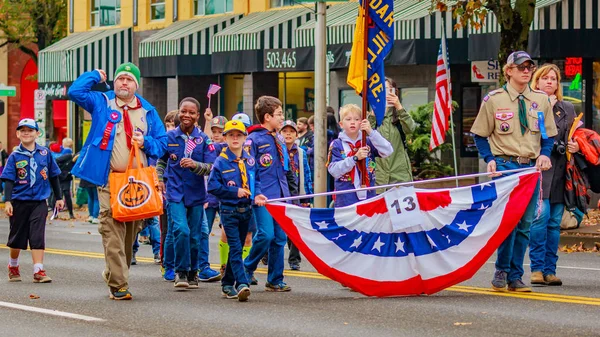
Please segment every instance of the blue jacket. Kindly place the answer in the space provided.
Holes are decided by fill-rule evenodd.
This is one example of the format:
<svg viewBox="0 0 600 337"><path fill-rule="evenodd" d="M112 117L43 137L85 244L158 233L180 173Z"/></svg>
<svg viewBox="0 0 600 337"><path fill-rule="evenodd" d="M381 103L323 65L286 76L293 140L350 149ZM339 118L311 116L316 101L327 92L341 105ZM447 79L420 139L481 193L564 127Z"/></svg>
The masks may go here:
<svg viewBox="0 0 600 337"><path fill-rule="evenodd" d="M9 180L14 181L12 200L40 201L46 200L50 195L51 190L50 179L60 175L61 171L48 148L36 144L35 150L30 152L21 146L9 156L0 178L3 180ZM31 181L33 175L35 180Z"/></svg>
<svg viewBox="0 0 600 337"><path fill-rule="evenodd" d="M164 159L168 156L167 168L164 174L166 178L166 195L168 202L174 202L178 203L183 201L186 207L192 207L202 205L206 202L206 188L204 176L199 175L189 168L184 168L180 166L181 159L185 157L185 152L187 140L187 135L183 133L180 126L167 133L168 141L167 152ZM194 138L195 146L189 158L197 162L204 163L208 162L209 157L208 152L208 145L209 139L207 135L202 132L197 128L194 128L190 136Z"/></svg>
<svg viewBox="0 0 600 337"><path fill-rule="evenodd" d="M361 178L359 169L351 154L357 143L361 142L362 136L360 132L358 139L354 140L350 139L343 131L330 145L328 163L328 170L335 180L335 191L349 190L358 188L361 184ZM370 186L375 185L375 178L374 174L375 164L375 157L387 157L393 153L393 147L378 131L373 130L367 140L367 145L370 149L370 155L366 158ZM335 195L334 207L341 207L351 205L361 200L375 196L375 190L351 193L339 194Z"/></svg>
<svg viewBox="0 0 600 337"><path fill-rule="evenodd" d="M217 158L224 148L228 148L226 143L213 143L209 145L210 155L209 159L210 158L207 162L214 163ZM219 207L219 198L218 198L209 192L207 196L208 207L217 208Z"/></svg>
<svg viewBox="0 0 600 337"><path fill-rule="evenodd" d="M286 174L288 172L289 160L286 147L282 139L279 139L283 152L284 160L284 164L282 165L274 137L264 128L260 126L249 127L249 135L244 147L255 160L258 167L257 176L260 181L262 193L269 199L285 197L289 197L290 195Z"/></svg>
<svg viewBox="0 0 600 337"><path fill-rule="evenodd" d="M108 144L104 151L100 146L105 132L109 123L118 124L122 118L122 114L109 106L109 102L115 99L115 92L109 91L104 93L91 91L91 88L101 80L100 73L96 70L82 74L71 86L68 91L69 99L92 114L92 122L88 136L79 157L72 170L72 174L99 186L103 186L107 184L110 171L110 161L117 127L112 128ZM157 112L153 106L140 96L136 95L146 112L147 128L143 150L148 157L156 159L162 157L166 149L167 139L164 126Z"/></svg>
<svg viewBox="0 0 600 337"><path fill-rule="evenodd" d="M256 174L257 165L255 159L246 151L242 151L242 157L245 163L247 180L251 194L251 198L238 198L237 194L239 188L243 187L241 175L238 163L234 162L237 156L227 148L224 152L219 155L214 164L208 182L208 192L216 196L222 204L234 205L239 206L243 206L251 204L255 196L262 194L260 183Z"/></svg>

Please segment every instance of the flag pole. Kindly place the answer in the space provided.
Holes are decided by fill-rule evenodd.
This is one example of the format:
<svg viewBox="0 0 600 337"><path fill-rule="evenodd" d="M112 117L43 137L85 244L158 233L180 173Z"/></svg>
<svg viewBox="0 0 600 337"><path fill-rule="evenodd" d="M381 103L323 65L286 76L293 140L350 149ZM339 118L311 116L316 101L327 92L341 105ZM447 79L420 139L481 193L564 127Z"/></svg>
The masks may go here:
<svg viewBox="0 0 600 337"><path fill-rule="evenodd" d="M458 171L455 136L456 136L454 128L453 111L452 97L450 95L449 99L450 111L450 125L452 141L453 152L454 172L454 176L457 177L455 181L457 187L459 186ZM445 42L444 45L444 49L442 51L447 59L447 42L445 28L445 22L442 16L441 25L442 23L442 38ZM447 87L451 89L451 81L450 76L449 61L447 60L448 67L447 74ZM448 91L451 93L451 90Z"/></svg>
<svg viewBox="0 0 600 337"><path fill-rule="evenodd" d="M367 94L368 86L367 88L368 76L368 32L369 12L368 8L369 4L369 0L362 0L363 17L364 21L363 27L364 31L363 38L363 63L364 61L363 70L363 77L362 100L362 120L365 120L367 117L368 101L367 103ZM361 172L361 186L366 188L367 182L367 178L366 158L361 160L359 164L359 169ZM363 147L367 146L367 136L366 131L362 131L362 141L361 146Z"/></svg>

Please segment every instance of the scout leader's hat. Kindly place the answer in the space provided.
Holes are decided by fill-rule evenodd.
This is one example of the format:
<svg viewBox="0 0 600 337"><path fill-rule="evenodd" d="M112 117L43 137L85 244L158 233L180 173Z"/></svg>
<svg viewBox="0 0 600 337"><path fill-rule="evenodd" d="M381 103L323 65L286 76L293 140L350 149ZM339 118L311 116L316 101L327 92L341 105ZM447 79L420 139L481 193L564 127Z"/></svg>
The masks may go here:
<svg viewBox="0 0 600 337"><path fill-rule="evenodd" d="M138 67L134 64L129 62L121 64L115 71L114 79L115 81L121 76L128 76L132 78L135 82L138 88L139 88L140 76L140 71Z"/></svg>
<svg viewBox="0 0 600 337"><path fill-rule="evenodd" d="M507 60L507 64L510 65L514 64L516 65L520 65L527 61L529 61L533 63L533 61L531 57L527 52L523 51L515 51L508 56Z"/></svg>
<svg viewBox="0 0 600 337"><path fill-rule="evenodd" d="M228 121L226 117L222 116L215 116L211 121L211 123L210 128L215 127L219 128L224 129L227 122Z"/></svg>
<svg viewBox="0 0 600 337"><path fill-rule="evenodd" d="M245 135L247 135L246 127L244 125L241 121L232 120L227 122L224 127L223 135L225 135L229 132L235 130L242 132Z"/></svg>
<svg viewBox="0 0 600 337"><path fill-rule="evenodd" d="M298 131L298 129L296 123L290 120L286 120L284 123L282 128L280 129L282 130L286 127L292 127L297 133Z"/></svg>
<svg viewBox="0 0 600 337"><path fill-rule="evenodd" d="M23 127L27 127L34 130L39 131L38 125L37 124L35 120L29 118L25 118L25 119L20 120L17 127L17 130L21 129Z"/></svg>

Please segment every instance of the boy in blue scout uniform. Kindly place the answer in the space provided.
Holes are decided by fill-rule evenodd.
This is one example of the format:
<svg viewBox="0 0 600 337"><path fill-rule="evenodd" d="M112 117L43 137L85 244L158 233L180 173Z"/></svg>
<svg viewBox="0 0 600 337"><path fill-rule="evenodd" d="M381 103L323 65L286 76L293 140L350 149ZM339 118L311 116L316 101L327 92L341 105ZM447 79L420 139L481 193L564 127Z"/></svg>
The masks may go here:
<svg viewBox="0 0 600 337"><path fill-rule="evenodd" d="M241 301L246 301L250 294L249 281L245 271L242 256L242 242L245 241L252 216L252 205L253 199L259 206L264 206L266 198L261 192L261 187L256 176L256 160L248 153L242 149L247 135L245 126L239 121L229 121L225 126L223 133L227 141L227 147L216 160L209 178L208 191L220 199L220 210L222 226L226 234L230 248L225 271L222 281L222 294L229 299L237 298Z"/></svg>
<svg viewBox="0 0 600 337"><path fill-rule="evenodd" d="M200 131L195 125L199 117L200 104L193 98L187 97L181 101L179 109L180 127L168 132L167 151L163 160L169 159L165 175L167 179L166 192L174 239L176 277L174 286L178 288L198 288L199 251L201 236L201 226L203 215L203 206L206 200L206 192L204 176L210 174L211 164L206 164L209 140L207 135Z"/></svg>
<svg viewBox="0 0 600 337"><path fill-rule="evenodd" d="M362 115L361 109L357 105L347 104L340 109L340 125L343 130L335 140L330 144L328 159L328 171L335 180L335 191L352 190L360 187L362 178L357 163L366 158L368 175L368 186L374 185L375 157L385 158L393 153L393 147L377 130L373 130L367 119L361 121ZM375 196L376 190L362 191L335 195L335 207L344 207ZM367 146L361 147L363 129L367 134Z"/></svg>
<svg viewBox="0 0 600 337"><path fill-rule="evenodd" d="M45 242L45 231L46 219L48 212L46 200L50 195L50 186L57 199L55 206L59 210L64 207L59 180L61 171L47 148L36 144L35 141L39 134L37 123L32 119L24 119L19 122L17 129L17 136L22 142L8 158L0 179L5 182L5 210L9 218L10 228L7 246L10 248L8 270L9 282L21 281L19 266L19 255L21 250L26 250L29 243L34 267L33 283L47 283L53 281L46 275L43 265Z"/></svg>
<svg viewBox="0 0 600 337"><path fill-rule="evenodd" d="M277 132L283 125L284 118L281 101L275 97L267 96L259 97L255 106L255 113L261 125L252 126L249 130L249 135L244 147L254 158L258 167L257 176L261 183L262 194L271 199L290 196L288 183L289 165L289 159L286 147L281 137ZM284 232L264 207L254 207L254 214L257 225L257 232L253 239L253 245L249 255L244 262L245 267L253 285L257 283L253 275L262 257L268 252L269 257L268 266L268 277L265 287L265 291L281 292L292 290L283 280L284 260L284 247L288 239Z"/></svg>
<svg viewBox="0 0 600 337"><path fill-rule="evenodd" d="M499 171L531 167L536 167L543 172L551 167L550 157L557 131L548 96L544 92L532 90L529 85L535 66L530 56L525 51L518 51L509 55L503 71L508 83L502 88L492 91L484 98L478 114L472 126L471 132L475 134L474 138L480 155L487 164L487 171L494 177L500 176ZM500 291L531 292L531 288L522 282L524 257L529 241L529 229L535 217L535 212L539 194L539 182L524 214L516 227L500 246L497 253L496 270L492 282L492 290Z"/></svg>

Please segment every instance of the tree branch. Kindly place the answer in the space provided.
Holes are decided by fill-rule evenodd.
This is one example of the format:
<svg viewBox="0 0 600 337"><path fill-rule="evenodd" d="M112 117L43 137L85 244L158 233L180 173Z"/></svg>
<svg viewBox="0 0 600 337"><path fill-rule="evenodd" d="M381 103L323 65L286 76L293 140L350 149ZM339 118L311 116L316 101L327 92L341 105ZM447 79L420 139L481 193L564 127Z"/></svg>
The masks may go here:
<svg viewBox="0 0 600 337"><path fill-rule="evenodd" d="M36 64L37 65L38 60L37 53L32 49L28 48L28 47L23 45L19 45L19 50L20 50L24 53L30 56Z"/></svg>

